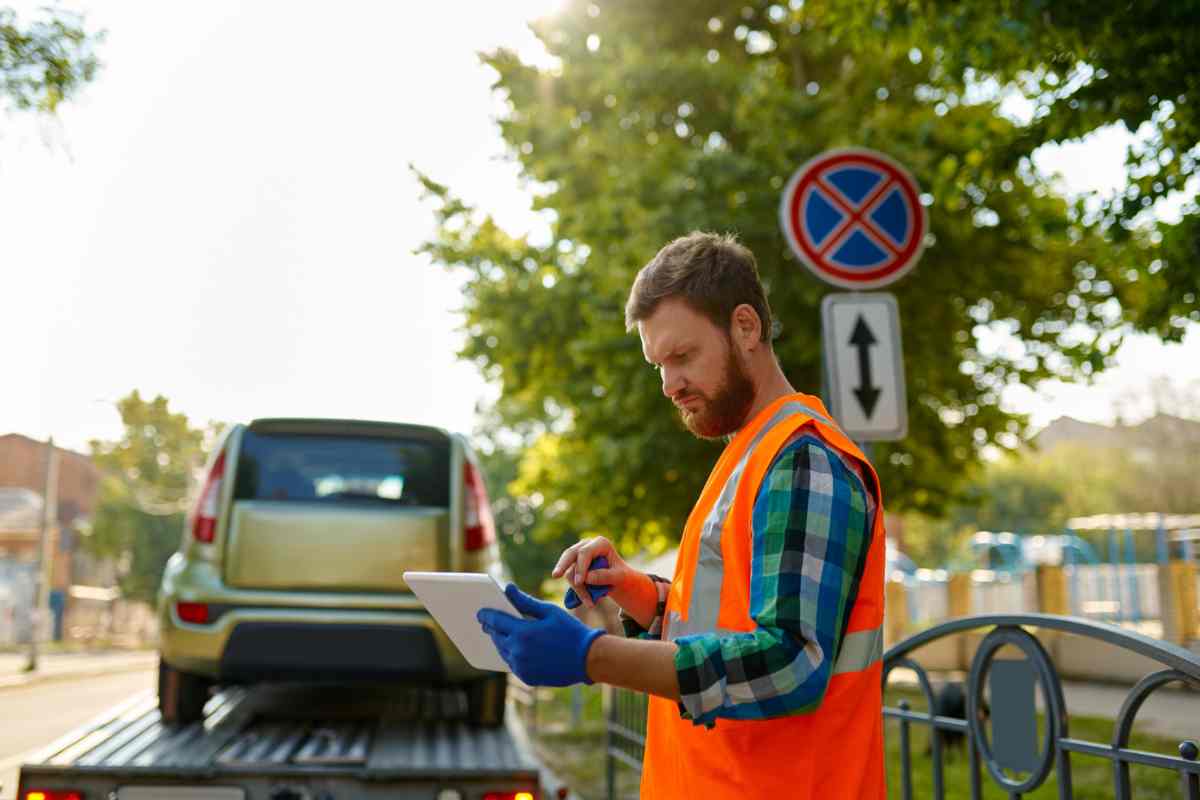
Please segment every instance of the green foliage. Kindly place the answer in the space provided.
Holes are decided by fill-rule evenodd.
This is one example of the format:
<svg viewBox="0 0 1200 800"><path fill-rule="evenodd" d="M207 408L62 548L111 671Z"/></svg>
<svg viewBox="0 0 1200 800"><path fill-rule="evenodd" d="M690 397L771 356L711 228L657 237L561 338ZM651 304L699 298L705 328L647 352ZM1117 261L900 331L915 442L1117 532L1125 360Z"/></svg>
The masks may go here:
<svg viewBox="0 0 1200 800"><path fill-rule="evenodd" d="M1025 422L998 407L1000 391L1009 383L1084 376L1103 368L1126 325L1148 303L1147 282L1127 265L1139 241L1116 242L1059 196L1029 166L1030 130L998 113L1000 96L950 103L932 87L945 70L934 58L914 59L902 37L842 20L845 2L808 2L795 9L769 2L643 2L572 3L534 28L558 66L539 71L504 49L484 56L508 105L499 125L548 225L548 236L513 237L429 177L420 176L440 227L422 251L465 276L466 343L461 353L503 390L496 419L528 444L511 488L517 496L544 498L531 535L542 542L606 532L627 547L660 548L676 537L719 449L684 432L633 336L623 330L623 305L635 272L666 242L693 229L735 231L756 254L772 307L784 326L775 351L794 386L815 393L820 390L820 300L829 291L793 259L776 222L779 193L790 174L807 159L828 148L858 144L884 150L909 167L927 194L931 238L919 268L894 288L902 312L911 434L902 442L879 444L874 453L890 507L942 515L988 445L1016 448Z"/></svg>
<svg viewBox="0 0 1200 800"><path fill-rule="evenodd" d="M502 557L515 583L527 592L544 595L544 584L563 550L574 542L573 538L561 536L548 536L537 525L544 499L534 491L526 495L510 493L507 488L517 479L520 461L519 451L497 447L491 453L480 453L480 461L488 483L492 509L498 534Z"/></svg>
<svg viewBox="0 0 1200 800"><path fill-rule="evenodd" d="M1027 156L1043 143L1077 140L1104 126L1118 123L1139 137L1127 154L1126 168L1129 184L1124 192L1095 206L1092 214L1106 225L1107 235L1119 243L1152 227L1151 247L1141 248L1131 265L1146 283L1147 301L1138 323L1172 340L1181 337L1187 320L1200 321L1200 210L1196 203L1200 182L1195 179L1200 164L1200 74L1194 66L1200 48L1200 0L1151 0L1132 4L1118 0L1006 0L984 4L967 4L945 0L892 0L870 4L845 0L840 17L849 36L866 37L877 31L923 51L933 66L928 77L929 91L954 104L973 93L1003 91L1026 98L1032 110L1032 122L1023 130L1020 152ZM1187 202L1181 223L1156 222L1145 212L1171 194Z"/></svg>
<svg viewBox="0 0 1200 800"><path fill-rule="evenodd" d="M1179 424L1154 436L1147 434L1139 447L1121 448L1074 442L1061 443L1045 451L1029 450L988 464L965 488L962 500L953 506L942 520L916 514L905 514L903 526L904 550L922 566L944 566L975 531L1010 531L1029 534L1062 532L1071 518L1107 514L1136 513L1194 513L1200 506L1200 485L1195 478L1196 451L1200 444L1195 422ZM1148 537L1139 539L1139 558L1153 559L1154 541ZM1107 532L1082 535L1102 553L1107 547Z"/></svg>
<svg viewBox="0 0 1200 800"><path fill-rule="evenodd" d="M103 33L90 33L84 29L82 16L57 9L46 10L44 19L25 25L20 24L13 9L0 7L0 94L17 110L32 110L53 113L60 102L69 98L94 78L99 64L93 48L103 39Z"/></svg>
<svg viewBox="0 0 1200 800"><path fill-rule="evenodd" d="M160 395L146 402L136 390L116 403L126 432L119 441L91 441L92 459L103 474L92 534L84 540L95 555L120 559L123 566L120 587L124 596L153 603L164 564L180 543L193 479L205 461L207 443L211 441L205 430L191 427L185 414L170 412L167 399Z"/></svg>
<svg viewBox="0 0 1200 800"><path fill-rule="evenodd" d="M966 491L963 503L949 517L960 526L969 525L976 530L1038 532L1060 530L1071 517L1115 512L1120 509L1138 507L1135 500L1138 492L1129 454L1120 450L1094 447L1081 444L1062 444L1045 453L1028 452L993 463Z"/></svg>
<svg viewBox="0 0 1200 800"><path fill-rule="evenodd" d="M1131 457L1123 451L1077 444L1062 444L1045 453L1026 450L988 464L963 488L962 499L952 506L944 518L934 519L918 514L907 514L904 520L903 534L904 550L922 566L942 566L952 560L975 531L1009 531L1028 534L1061 532L1070 518L1142 508L1136 501L1140 492L1153 478L1137 481Z"/></svg>

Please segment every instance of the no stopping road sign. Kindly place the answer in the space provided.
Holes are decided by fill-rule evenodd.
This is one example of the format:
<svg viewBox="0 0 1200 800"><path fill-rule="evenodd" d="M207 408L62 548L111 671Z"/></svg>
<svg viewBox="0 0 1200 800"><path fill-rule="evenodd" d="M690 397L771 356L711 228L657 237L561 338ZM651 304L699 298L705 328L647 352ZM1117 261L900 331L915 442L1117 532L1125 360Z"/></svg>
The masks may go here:
<svg viewBox="0 0 1200 800"><path fill-rule="evenodd" d="M872 150L855 148L826 151L803 165L793 174L783 193L780 208L780 223L791 247L803 263L820 278L841 288L863 290L890 284L911 270L921 255L927 224L917 183L904 168L884 154Z"/></svg>

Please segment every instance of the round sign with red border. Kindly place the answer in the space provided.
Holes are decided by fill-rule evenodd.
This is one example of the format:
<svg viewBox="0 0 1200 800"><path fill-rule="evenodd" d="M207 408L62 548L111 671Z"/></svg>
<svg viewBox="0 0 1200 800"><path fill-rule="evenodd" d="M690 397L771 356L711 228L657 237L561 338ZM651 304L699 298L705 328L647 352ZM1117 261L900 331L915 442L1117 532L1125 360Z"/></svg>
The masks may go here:
<svg viewBox="0 0 1200 800"><path fill-rule="evenodd" d="M884 154L866 148L828 150L804 164L793 174L784 191L780 207L781 226L793 251L812 272L827 282L846 289L874 289L896 281L914 267L923 250L927 222L916 181L903 167Z"/></svg>

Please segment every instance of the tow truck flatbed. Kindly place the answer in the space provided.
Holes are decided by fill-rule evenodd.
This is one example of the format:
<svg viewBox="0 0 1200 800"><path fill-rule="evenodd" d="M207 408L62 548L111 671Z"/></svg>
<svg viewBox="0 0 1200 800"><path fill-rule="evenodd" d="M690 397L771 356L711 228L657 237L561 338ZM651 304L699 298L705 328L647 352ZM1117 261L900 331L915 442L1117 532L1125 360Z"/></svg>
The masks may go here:
<svg viewBox="0 0 1200 800"><path fill-rule="evenodd" d="M339 800L346 798L421 798L455 800L539 798L550 780L512 712L500 728L479 728L466 723L466 698L456 690L299 686L229 687L208 701L203 721L176 727L162 723L153 692L140 694L38 752L20 768L18 799L25 800L33 792L44 792L46 800L64 799L76 792L85 800L147 800L160 797L193 800Z"/></svg>

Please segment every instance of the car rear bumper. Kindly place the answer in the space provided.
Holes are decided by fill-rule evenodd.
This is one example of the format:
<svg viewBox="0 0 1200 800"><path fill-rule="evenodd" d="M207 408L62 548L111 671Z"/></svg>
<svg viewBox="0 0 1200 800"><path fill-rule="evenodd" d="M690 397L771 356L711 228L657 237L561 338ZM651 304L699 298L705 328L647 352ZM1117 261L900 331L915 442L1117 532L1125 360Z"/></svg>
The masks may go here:
<svg viewBox="0 0 1200 800"><path fill-rule="evenodd" d="M318 681L337 676L348 676L362 679L394 680L398 679L441 680L447 676L432 632L424 627L362 624L325 624L274 622L245 622L234 627L221 656L219 678L231 681L278 680L303 680Z"/></svg>
<svg viewBox="0 0 1200 800"><path fill-rule="evenodd" d="M470 666L427 612L308 609L257 607L251 608L225 607L218 618L205 626L180 620L174 602L164 602L160 613L162 658L170 666L220 681L245 682L280 680L317 681L433 681L459 682L489 675Z"/></svg>

